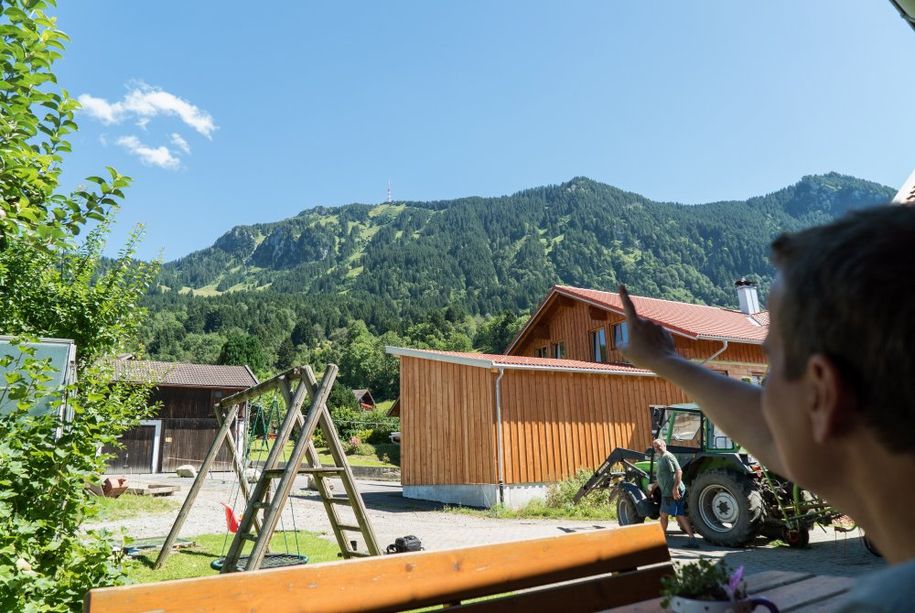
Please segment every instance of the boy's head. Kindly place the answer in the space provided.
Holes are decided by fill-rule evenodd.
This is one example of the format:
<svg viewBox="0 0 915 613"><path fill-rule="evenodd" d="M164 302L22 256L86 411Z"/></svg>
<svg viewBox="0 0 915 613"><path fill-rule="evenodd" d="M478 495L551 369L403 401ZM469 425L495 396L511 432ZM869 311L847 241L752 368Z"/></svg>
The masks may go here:
<svg viewBox="0 0 915 613"><path fill-rule="evenodd" d="M778 237L771 246L778 275L769 299L771 319L767 350L770 355L770 372L764 396L766 416L788 469L797 477L818 468L802 447L833 443L860 427L868 427L883 446L895 453L915 453L915 321L915 206L882 206L849 214L829 224Z"/></svg>

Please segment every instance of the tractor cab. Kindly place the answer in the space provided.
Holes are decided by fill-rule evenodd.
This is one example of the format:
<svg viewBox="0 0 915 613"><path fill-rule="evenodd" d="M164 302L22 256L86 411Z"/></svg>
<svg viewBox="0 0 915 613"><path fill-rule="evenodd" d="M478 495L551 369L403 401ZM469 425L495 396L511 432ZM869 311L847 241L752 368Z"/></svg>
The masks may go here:
<svg viewBox="0 0 915 613"><path fill-rule="evenodd" d="M694 473L699 467L689 465L699 462L705 463L710 461L714 464L732 464L744 467L740 472L756 472L755 467L759 464L744 452L741 447L704 415L698 405L693 402L673 405L652 407L653 438L665 441L667 448L677 459L685 475ZM646 470L650 475L654 475L654 450L650 448L645 452L648 459Z"/></svg>

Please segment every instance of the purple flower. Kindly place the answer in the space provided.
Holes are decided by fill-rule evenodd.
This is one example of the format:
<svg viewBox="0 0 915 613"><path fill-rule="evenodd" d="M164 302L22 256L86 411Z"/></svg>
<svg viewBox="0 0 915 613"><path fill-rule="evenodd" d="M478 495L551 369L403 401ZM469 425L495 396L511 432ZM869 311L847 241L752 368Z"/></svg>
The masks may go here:
<svg viewBox="0 0 915 613"><path fill-rule="evenodd" d="M730 600L736 600L737 593L740 589L745 567L741 565L730 575L727 586L723 586Z"/></svg>

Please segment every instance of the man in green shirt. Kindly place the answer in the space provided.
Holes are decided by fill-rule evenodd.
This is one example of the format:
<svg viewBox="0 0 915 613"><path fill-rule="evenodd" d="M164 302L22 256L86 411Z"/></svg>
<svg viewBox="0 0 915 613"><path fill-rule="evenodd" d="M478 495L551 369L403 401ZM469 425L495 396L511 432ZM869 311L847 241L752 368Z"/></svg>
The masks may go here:
<svg viewBox="0 0 915 613"><path fill-rule="evenodd" d="M699 548L691 524L685 514L685 498L686 488L682 481L682 470L675 456L667 450L665 441L656 438L652 444L655 452L657 481L651 485L651 494L657 486L661 490L660 522L662 529L666 534L668 523L668 517L673 515L681 528L689 537L689 542L683 547L690 548Z"/></svg>

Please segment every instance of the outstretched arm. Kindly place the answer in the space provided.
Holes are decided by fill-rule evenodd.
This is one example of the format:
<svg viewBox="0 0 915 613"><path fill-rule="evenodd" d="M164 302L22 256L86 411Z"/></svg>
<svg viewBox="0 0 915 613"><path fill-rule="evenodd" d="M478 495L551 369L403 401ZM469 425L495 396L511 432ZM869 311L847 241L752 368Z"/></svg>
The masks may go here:
<svg viewBox="0 0 915 613"><path fill-rule="evenodd" d="M629 328L629 342L621 348L625 356L637 366L649 369L683 389L689 397L699 404L703 411L716 425L741 444L768 468L779 474L785 474L770 431L763 417L761 409L761 388L739 381L717 373L699 364L686 359L676 353L672 336L663 327L639 316L624 285L619 288Z"/></svg>

